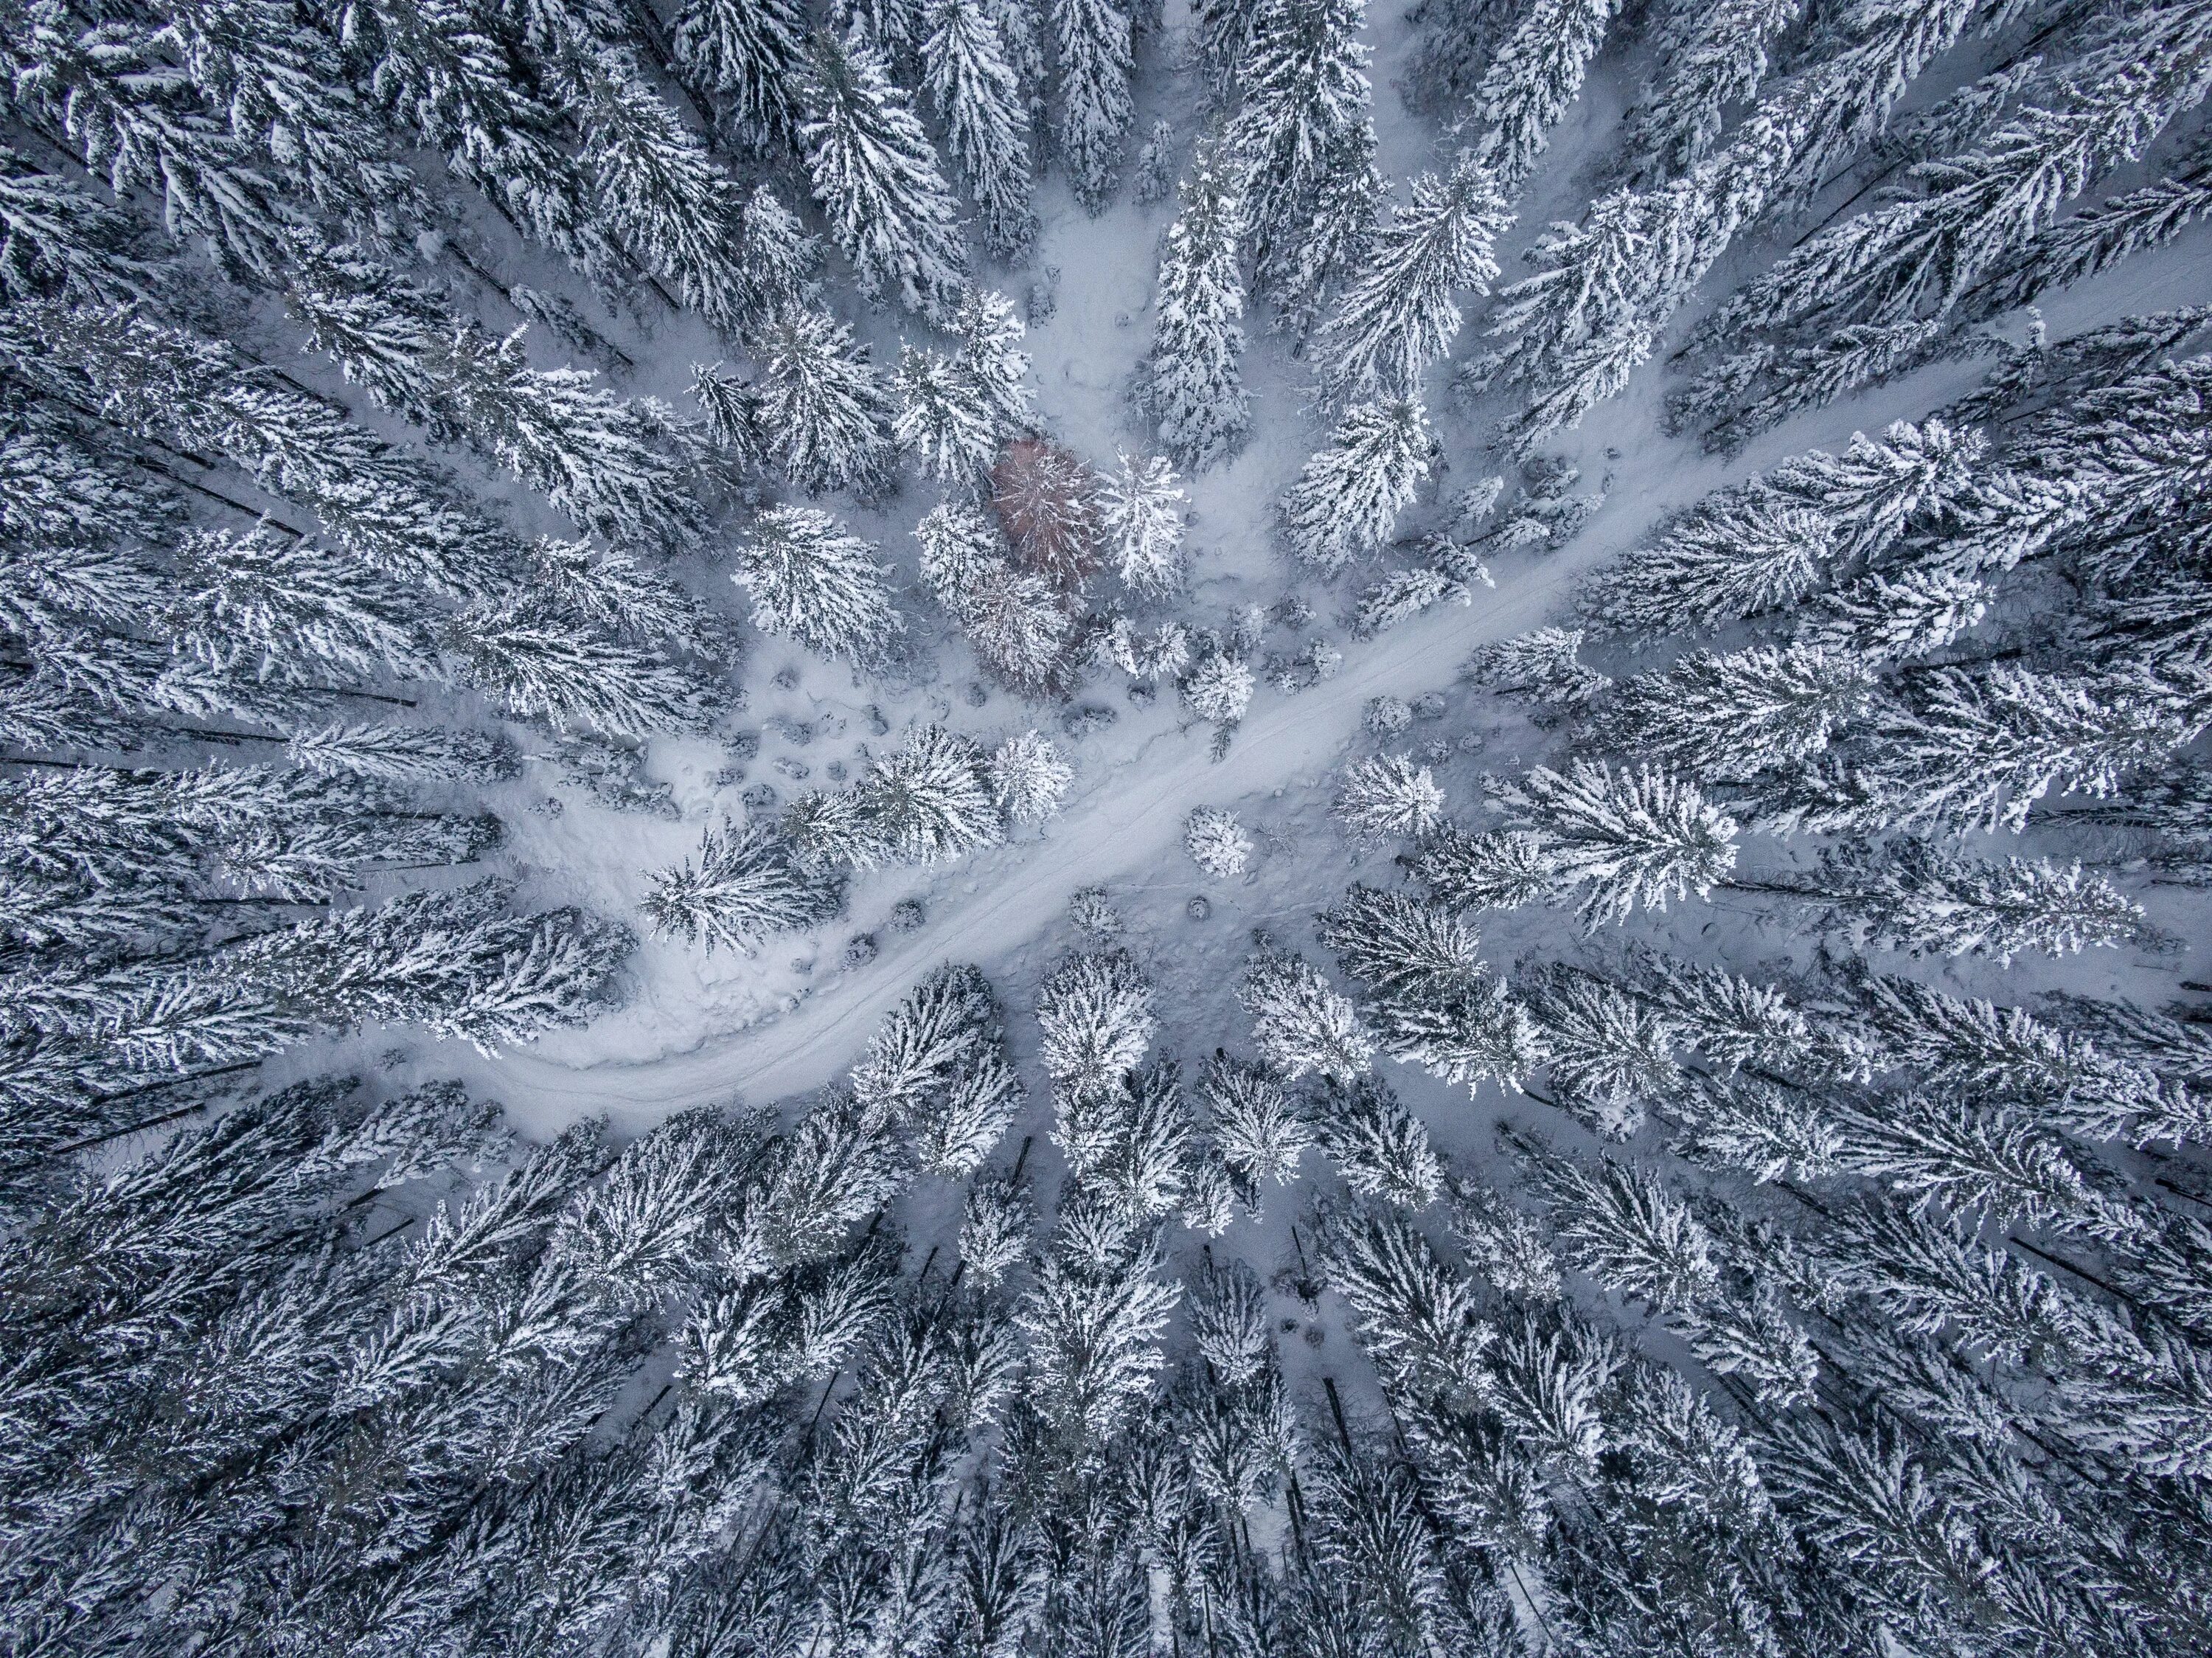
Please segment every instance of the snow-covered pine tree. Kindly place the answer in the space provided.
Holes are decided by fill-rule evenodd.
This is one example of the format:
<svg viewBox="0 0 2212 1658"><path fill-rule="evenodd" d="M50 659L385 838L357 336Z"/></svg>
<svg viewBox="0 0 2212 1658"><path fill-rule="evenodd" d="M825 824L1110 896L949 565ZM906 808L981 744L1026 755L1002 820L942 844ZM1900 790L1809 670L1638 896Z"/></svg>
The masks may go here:
<svg viewBox="0 0 2212 1658"><path fill-rule="evenodd" d="M1054 131L1056 147L1077 201L1093 215L1102 211L1111 195L1133 111L1131 84L1133 45L1130 12L1109 0L1049 0L1059 68L1059 101Z"/></svg>
<svg viewBox="0 0 2212 1658"><path fill-rule="evenodd" d="M1145 397L1168 454L1186 466L1203 470L1231 454L1249 425L1249 398L1242 384L1243 290L1238 253L1244 226L1241 178L1222 140L1210 137L1199 143L1178 192L1178 213L1165 235L1157 283L1157 320L1153 344L1146 362Z"/></svg>
<svg viewBox="0 0 2212 1658"><path fill-rule="evenodd" d="M1000 439L989 411L981 405L955 359L939 352L921 350L910 344L902 345L895 381L902 405L893 431L897 442L916 457L926 474L949 486L972 490L980 485L999 454Z"/></svg>
<svg viewBox="0 0 2212 1658"><path fill-rule="evenodd" d="M1447 355L1462 324L1458 290L1486 293L1498 271L1491 247L1508 222L1502 195L1487 169L1470 152L1463 152L1444 178L1424 173L1409 185L1410 198L1375 235L1372 247L1316 338L1317 369L1330 397L1337 400L1416 395L1426 369Z"/></svg>
<svg viewBox="0 0 2212 1658"><path fill-rule="evenodd" d="M1012 263L1023 257L1034 235L1028 112L991 0L931 0L925 12L926 34L921 50L925 84L945 129L948 150L959 168L980 213L985 244L995 258Z"/></svg>
<svg viewBox="0 0 2212 1658"><path fill-rule="evenodd" d="M866 1109L885 1111L908 1129L920 1165L930 1173L960 1179L975 1173L1001 1136L1021 1096L1021 1087L1006 1058L997 1000L979 969L961 964L937 969L886 1015L851 1077L854 1096Z"/></svg>
<svg viewBox="0 0 2212 1658"><path fill-rule="evenodd" d="M790 636L824 655L842 655L864 662L878 657L904 625L882 578L890 568L875 562L872 546L840 529L829 514L810 507L779 506L762 513L736 551L737 570L732 579L748 591L754 601L751 620L763 632Z"/></svg>
<svg viewBox="0 0 2212 1658"><path fill-rule="evenodd" d="M2036 803L2050 795L2073 794L2104 799L2118 795L2130 775L2155 764L2198 735L2212 710L2179 711L2166 706L2146 680L2124 672L2074 674L2041 673L2001 661L1978 674L1942 667L1913 677L1905 696L1887 707L1865 765L1878 775L1880 793L1897 804L1898 820L1936 820L1966 829L2024 828Z"/></svg>
<svg viewBox="0 0 2212 1658"><path fill-rule="evenodd" d="M1214 101L1226 102L1242 71L1260 8L1236 0L1194 0L1191 9L1191 33L1195 58Z"/></svg>
<svg viewBox="0 0 2212 1658"><path fill-rule="evenodd" d="M1354 837L1377 841L1420 836L1442 820L1443 795L1427 767L1416 767L1408 756L1376 756L1348 767L1332 807L1333 813Z"/></svg>
<svg viewBox="0 0 2212 1658"><path fill-rule="evenodd" d="M1042 1034L1042 1061L1048 1072L1062 1088L1082 1094L1109 1090L1141 1060L1158 1027L1150 983L1130 954L1119 948L1103 952L1073 954L1063 959L1039 989L1037 1011Z"/></svg>
<svg viewBox="0 0 2212 1658"><path fill-rule="evenodd" d="M746 146L765 148L793 143L798 119L793 100L805 58L805 9L793 0L684 0L671 36L678 67L687 84L709 100L723 131Z"/></svg>
<svg viewBox="0 0 2212 1658"><path fill-rule="evenodd" d="M1245 873L1254 847L1235 814L1212 808L1194 808L1186 820L1184 844L1186 852L1205 874L1218 879L1231 879Z"/></svg>
<svg viewBox="0 0 2212 1658"><path fill-rule="evenodd" d="M658 933L701 943L710 953L719 942L746 954L769 933L812 925L842 912L844 899L839 880L805 868L775 833L757 826L726 824L705 832L695 863L690 859L674 869L658 871L640 905Z"/></svg>
<svg viewBox="0 0 2212 1658"><path fill-rule="evenodd" d="M1415 399L1359 403L1348 409L1332 436L1331 446L1311 456L1282 503L1285 532L1297 560L1332 577L1389 539L1397 517L1429 472L1437 451L1424 406Z"/></svg>
<svg viewBox="0 0 2212 1658"><path fill-rule="evenodd" d="M1506 189L1517 190L1548 144L1550 131L1578 94L1589 64L1601 46L1618 8L1617 0L1535 0L1502 42L1489 64L1473 100L1473 113L1484 126L1480 149Z"/></svg>
<svg viewBox="0 0 2212 1658"><path fill-rule="evenodd" d="M1248 958L1237 989L1238 999L1255 1020L1254 1041L1265 1064L1292 1082L1311 1073L1346 1082L1367 1071L1376 1046L1349 1000L1331 988L1317 969L1301 957L1267 942Z"/></svg>
<svg viewBox="0 0 2212 1658"><path fill-rule="evenodd" d="M757 413L769 451L795 484L811 493L850 488L869 494L884 486L893 465L893 402L878 374L868 364L864 349L856 346L850 329L823 310L794 305L777 315L762 328L756 343L763 369Z"/></svg>
<svg viewBox="0 0 2212 1658"><path fill-rule="evenodd" d="M1328 186L1345 182L1331 171L1359 172L1347 164L1346 140L1366 131L1371 146L1371 89L1366 70L1370 52L1358 37L1365 21L1364 0L1263 0L1250 20L1249 46L1237 76L1243 104L1227 128L1227 143L1237 162L1243 224L1263 291L1289 299L1290 277Z"/></svg>
<svg viewBox="0 0 2212 1658"><path fill-rule="evenodd" d="M1184 504L1188 498L1168 460L1158 456L1134 461L1125 454L1120 457L1118 472L1105 477L1097 495L1099 520L1109 557L1122 585L1141 597L1160 598L1180 589L1183 577L1182 551Z"/></svg>
<svg viewBox="0 0 2212 1658"><path fill-rule="evenodd" d="M640 76L635 64L619 52L603 52L588 59L572 52L562 77L582 93L579 120L598 210L605 222L643 270L674 284L681 302L726 332L735 332L761 313L779 275L773 268L757 271L747 259L745 204L737 180L714 160L705 143Z"/></svg>
<svg viewBox="0 0 2212 1658"><path fill-rule="evenodd" d="M1616 774L1607 765L1583 760L1564 775L1540 766L1498 791L1511 828L1534 837L1536 855L1561 896L1580 890L1578 908L1589 927L1624 919L1638 906L1663 909L1669 899L1704 893L1728 877L1736 861L1735 821L1704 798L1694 783L1648 766Z"/></svg>
<svg viewBox="0 0 2212 1658"><path fill-rule="evenodd" d="M799 132L816 198L823 206L836 242L854 265L863 291L872 296L888 290L908 308L935 322L949 319L966 283L955 205L908 94L892 80L880 47L864 25L857 24L842 40L826 30L815 34L801 81Z"/></svg>
<svg viewBox="0 0 2212 1658"><path fill-rule="evenodd" d="M993 752L988 765L998 807L1012 824L1037 823L1059 814L1074 776L1073 769L1050 740L1033 730L1009 737Z"/></svg>
<svg viewBox="0 0 2212 1658"><path fill-rule="evenodd" d="M1729 113L1752 99L1768 74L1774 47L1803 13L1802 0L1724 0L1717 5L1680 3L1664 7L1651 32L1657 61L1653 78L1631 120L1625 146L1644 185L1679 174L1705 160L1719 139Z"/></svg>

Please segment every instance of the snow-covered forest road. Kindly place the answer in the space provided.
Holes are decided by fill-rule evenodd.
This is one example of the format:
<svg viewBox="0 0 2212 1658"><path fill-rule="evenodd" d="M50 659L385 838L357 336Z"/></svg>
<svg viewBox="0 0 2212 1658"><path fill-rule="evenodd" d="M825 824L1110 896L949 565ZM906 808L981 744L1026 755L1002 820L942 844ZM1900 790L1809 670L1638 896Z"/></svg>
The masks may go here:
<svg viewBox="0 0 2212 1658"><path fill-rule="evenodd" d="M434 1057L440 1071L462 1070L526 1125L556 1124L604 1112L620 1126L636 1127L689 1106L740 1098L763 1105L823 1086L849 1067L884 1014L937 962L989 960L1058 922L1071 895L1086 886L1116 883L1154 867L1188 868L1181 844L1185 817L1197 805L1231 807L1324 773L1357 735L1368 700L1386 694L1409 698L1446 685L1471 649L1544 624L1579 574L1618 549L1612 536L1588 533L1567 549L1478 594L1474 607L1431 612L1366 643L1352 644L1336 677L1291 698L1263 690L1222 762L1210 759L1211 727L1200 725L1155 734L1131 759L1087 770L1044 843L1028 840L970 856L957 866L926 929L908 935L886 933L873 961L823 982L794 1010L743 1028L711 1034L683 1051L571 1064L561 1058L559 1038L488 1059L447 1044ZM1316 871L1316 903L1326 901L1334 870Z"/></svg>

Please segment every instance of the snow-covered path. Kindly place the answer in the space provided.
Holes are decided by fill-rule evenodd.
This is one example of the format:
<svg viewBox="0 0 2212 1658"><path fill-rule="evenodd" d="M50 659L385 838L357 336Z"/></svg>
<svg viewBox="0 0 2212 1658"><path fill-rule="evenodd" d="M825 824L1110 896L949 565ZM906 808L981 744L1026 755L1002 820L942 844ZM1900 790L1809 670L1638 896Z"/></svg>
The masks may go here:
<svg viewBox="0 0 2212 1658"><path fill-rule="evenodd" d="M1158 869L1186 867L1181 840L1186 815L1197 805L1231 807L1326 771L1358 735L1367 701L1382 694L1409 697L1447 685L1471 649L1542 625L1580 572L1617 547L1610 537L1587 533L1573 547L1479 595L1474 607L1432 612L1348 651L1337 677L1288 698L1263 689L1224 761L1210 759L1211 727L1158 732L1133 759L1088 777L1045 841L1026 840L968 858L921 932L884 935L882 953L866 966L826 981L790 1013L655 1055L566 1063L557 1039L487 1059L456 1045L441 1045L434 1064L442 1075L459 1069L529 1128L604 1111L618 1125L640 1125L692 1106L731 1100L768 1103L826 1084L854 1063L881 1016L933 965L951 960L989 961L1057 921L1075 891Z"/></svg>

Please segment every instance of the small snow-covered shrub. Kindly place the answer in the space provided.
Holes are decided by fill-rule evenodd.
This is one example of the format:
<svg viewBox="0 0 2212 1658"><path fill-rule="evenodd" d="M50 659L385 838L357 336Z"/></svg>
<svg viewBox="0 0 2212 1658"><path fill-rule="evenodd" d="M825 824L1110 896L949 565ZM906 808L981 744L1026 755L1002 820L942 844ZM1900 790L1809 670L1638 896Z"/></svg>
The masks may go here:
<svg viewBox="0 0 2212 1658"><path fill-rule="evenodd" d="M1200 662L1182 682L1184 704L1198 716L1220 725L1232 724L1243 717L1255 689L1255 678L1249 667L1232 657L1216 654Z"/></svg>
<svg viewBox="0 0 2212 1658"><path fill-rule="evenodd" d="M1111 903L1103 887L1091 887L1080 889L1071 898L1068 907L1069 919L1079 929L1103 941L1118 937L1124 930L1123 918Z"/></svg>
<svg viewBox="0 0 2212 1658"><path fill-rule="evenodd" d="M1401 734L1411 726L1413 717L1412 708L1404 699L1389 694L1370 699L1362 722L1369 734L1380 737L1390 737Z"/></svg>
<svg viewBox="0 0 2212 1658"><path fill-rule="evenodd" d="M1240 820L1234 814L1216 808L1200 808L1192 812L1188 819L1184 840L1186 850L1195 863L1208 875L1223 880L1242 875L1248 868L1254 844L1243 832Z"/></svg>

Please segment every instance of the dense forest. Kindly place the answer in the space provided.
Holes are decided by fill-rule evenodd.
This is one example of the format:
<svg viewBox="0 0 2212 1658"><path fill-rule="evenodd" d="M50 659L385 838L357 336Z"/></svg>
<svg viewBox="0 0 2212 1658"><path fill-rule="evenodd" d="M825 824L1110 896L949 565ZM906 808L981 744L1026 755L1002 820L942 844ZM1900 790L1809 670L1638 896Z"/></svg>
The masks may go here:
<svg viewBox="0 0 2212 1658"><path fill-rule="evenodd" d="M1402 15L1337 0L0 0L0 1655L635 1655L637 1658L2060 1658L2212 1651L2212 990L2200 963L2212 866L2212 0L1423 0ZM620 1112L535 1103L519 1052L586 1070L659 1034ZM1085 281L1136 247L1142 312L1092 315Z"/></svg>

